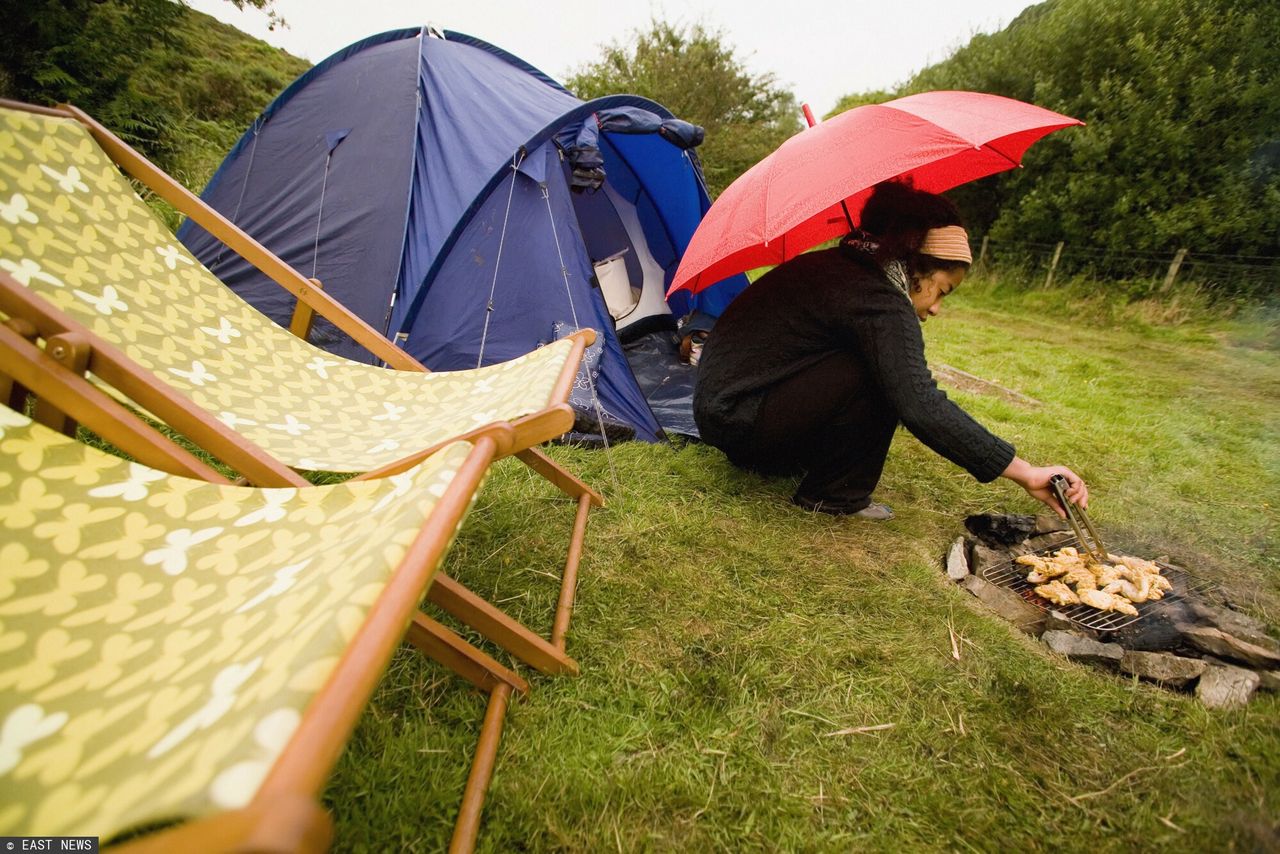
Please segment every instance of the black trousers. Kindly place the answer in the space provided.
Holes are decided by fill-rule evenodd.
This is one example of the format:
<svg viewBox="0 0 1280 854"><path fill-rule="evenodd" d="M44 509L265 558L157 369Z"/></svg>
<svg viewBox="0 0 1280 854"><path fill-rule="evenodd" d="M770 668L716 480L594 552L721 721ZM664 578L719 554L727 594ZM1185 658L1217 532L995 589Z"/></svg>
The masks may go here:
<svg viewBox="0 0 1280 854"><path fill-rule="evenodd" d="M805 473L793 500L800 505L840 512L855 512L870 505L873 490L878 483L899 417L857 357L837 352L771 388L762 403L754 428L728 455L734 465L768 475Z"/></svg>

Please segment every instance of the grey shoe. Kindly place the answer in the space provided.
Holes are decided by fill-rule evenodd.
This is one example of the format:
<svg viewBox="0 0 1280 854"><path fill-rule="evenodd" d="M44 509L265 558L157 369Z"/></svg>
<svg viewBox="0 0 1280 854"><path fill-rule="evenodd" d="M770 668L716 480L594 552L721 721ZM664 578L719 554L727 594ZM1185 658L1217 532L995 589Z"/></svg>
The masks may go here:
<svg viewBox="0 0 1280 854"><path fill-rule="evenodd" d="M866 507L849 515L865 520L874 521L887 521L894 518L894 511L886 504L873 502Z"/></svg>
<svg viewBox="0 0 1280 854"><path fill-rule="evenodd" d="M792 499L793 503L807 510L824 513L830 515L848 516L871 521L887 521L894 518L894 513L888 505L874 502L858 510L851 510L841 504L817 499L812 499L805 496L796 495Z"/></svg>

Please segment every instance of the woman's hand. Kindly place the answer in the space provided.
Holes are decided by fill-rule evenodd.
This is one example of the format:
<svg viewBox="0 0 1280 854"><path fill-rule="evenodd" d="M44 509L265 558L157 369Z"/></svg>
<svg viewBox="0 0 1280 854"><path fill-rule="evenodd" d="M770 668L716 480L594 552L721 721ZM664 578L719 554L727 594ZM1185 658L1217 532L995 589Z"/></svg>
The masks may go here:
<svg viewBox="0 0 1280 854"><path fill-rule="evenodd" d="M1075 504L1087 509L1088 503L1088 489L1083 479L1064 466L1033 466L1016 456L1001 475L1019 484L1033 497L1050 507L1061 517L1065 518L1065 508L1060 507L1049 484L1051 477L1055 475L1061 475L1068 481L1066 492L1068 500Z"/></svg>

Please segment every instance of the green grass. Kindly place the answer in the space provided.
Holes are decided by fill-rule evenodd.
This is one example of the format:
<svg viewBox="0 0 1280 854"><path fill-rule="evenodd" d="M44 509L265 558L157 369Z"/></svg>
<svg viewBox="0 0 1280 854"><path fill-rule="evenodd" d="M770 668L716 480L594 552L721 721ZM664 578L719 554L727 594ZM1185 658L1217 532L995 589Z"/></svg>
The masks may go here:
<svg viewBox="0 0 1280 854"><path fill-rule="evenodd" d="M882 526L806 513L786 503L794 483L741 474L711 447L628 444L602 452L556 447L549 452L607 493L608 506L592 515L569 648L583 667L578 678L531 677L532 692L511 708L480 832L481 850L977 850L1266 849L1280 839L1280 700L1265 694L1240 713L1206 712L1194 699L1064 662L987 613L939 573L942 555L969 512L1033 512L1035 503L1006 481L982 486L904 433L895 440L878 496L896 507L897 519ZM1093 520L1119 543L1170 557L1221 583L1230 599L1274 625L1280 622L1280 560L1275 503L1280 474L1280 353L1230 345L1231 337L1203 327L1079 321L1043 297L979 286L956 298L926 328L931 357L1040 400L1036 408L962 393L952 395L1033 461L1069 463L1091 482ZM383 682L325 796L336 818L338 850L440 850L446 846L483 708L481 695L404 649ZM447 562L448 570L534 627L549 626L572 506L512 459L497 466ZM888 728L839 736L839 730L884 725Z"/></svg>

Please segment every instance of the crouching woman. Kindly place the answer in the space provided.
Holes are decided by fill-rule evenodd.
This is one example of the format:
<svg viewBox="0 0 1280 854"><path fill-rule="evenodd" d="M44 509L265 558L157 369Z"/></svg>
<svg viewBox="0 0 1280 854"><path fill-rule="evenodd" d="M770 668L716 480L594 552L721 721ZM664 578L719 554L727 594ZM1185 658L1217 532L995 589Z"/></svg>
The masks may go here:
<svg viewBox="0 0 1280 854"><path fill-rule="evenodd" d="M972 262L970 247L956 208L945 198L895 183L878 185L862 211L862 226L834 248L800 255L767 273L738 296L721 316L702 353L694 405L696 422L704 440L725 452L734 465L766 475L804 474L792 502L810 510L874 520L893 518L888 506L872 501L896 426L900 423L931 449L962 467L983 483L1005 476L1060 514L1048 483L1058 473L1068 479L1068 500L1087 507L1088 487L1072 470L1061 466L1033 466L1016 456L1013 446L987 430L938 389L926 364L921 324L939 313L942 301L962 282Z"/></svg>

